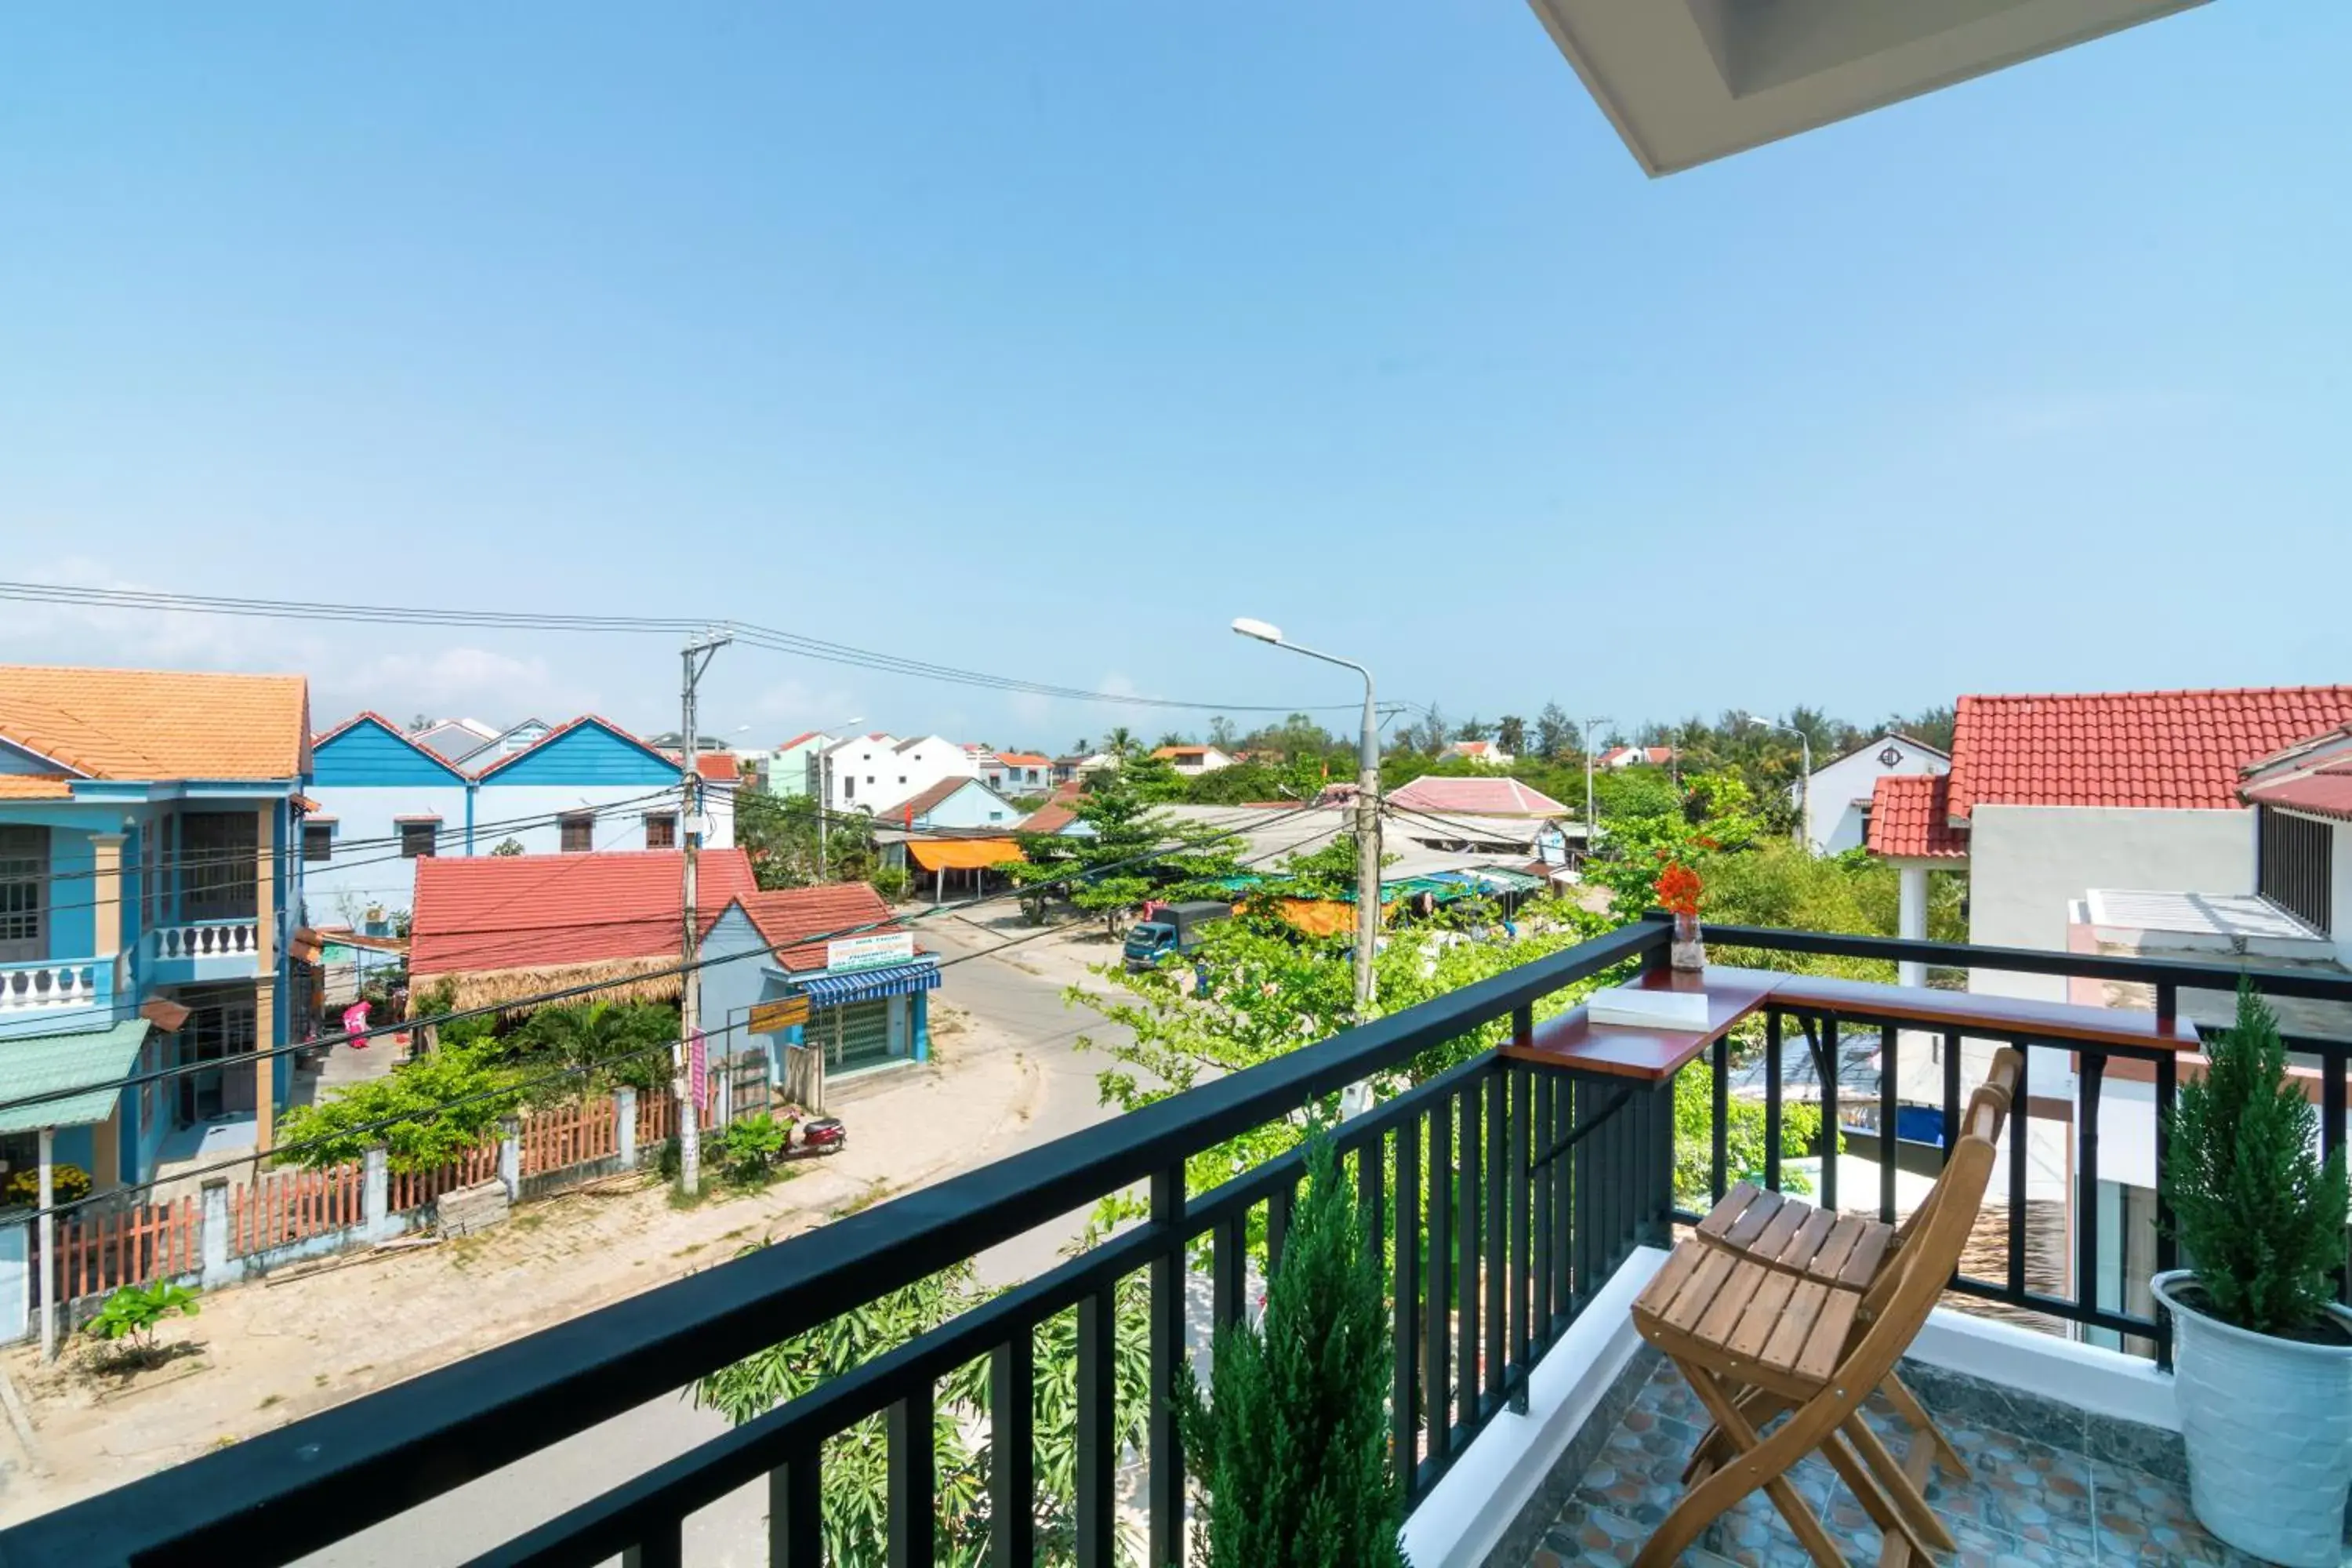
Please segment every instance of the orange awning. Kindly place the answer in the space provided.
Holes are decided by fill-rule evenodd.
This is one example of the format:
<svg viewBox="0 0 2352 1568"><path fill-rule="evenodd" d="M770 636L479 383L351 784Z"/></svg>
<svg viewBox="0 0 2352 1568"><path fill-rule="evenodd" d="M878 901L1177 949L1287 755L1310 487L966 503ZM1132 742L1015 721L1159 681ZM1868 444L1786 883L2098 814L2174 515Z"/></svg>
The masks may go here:
<svg viewBox="0 0 2352 1568"><path fill-rule="evenodd" d="M1025 858L1011 839L908 840L906 849L916 865L923 870L970 869L1024 861Z"/></svg>

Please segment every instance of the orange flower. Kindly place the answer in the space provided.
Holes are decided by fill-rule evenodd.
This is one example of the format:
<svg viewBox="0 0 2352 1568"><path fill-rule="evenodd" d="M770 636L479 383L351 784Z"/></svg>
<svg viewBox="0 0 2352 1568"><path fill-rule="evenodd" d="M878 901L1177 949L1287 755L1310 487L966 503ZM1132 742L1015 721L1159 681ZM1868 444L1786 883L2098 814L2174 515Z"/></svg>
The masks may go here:
<svg viewBox="0 0 2352 1568"><path fill-rule="evenodd" d="M1696 915L1698 911L1702 883L1696 872L1685 865L1675 862L1660 874L1654 885L1654 889L1664 908L1675 914Z"/></svg>

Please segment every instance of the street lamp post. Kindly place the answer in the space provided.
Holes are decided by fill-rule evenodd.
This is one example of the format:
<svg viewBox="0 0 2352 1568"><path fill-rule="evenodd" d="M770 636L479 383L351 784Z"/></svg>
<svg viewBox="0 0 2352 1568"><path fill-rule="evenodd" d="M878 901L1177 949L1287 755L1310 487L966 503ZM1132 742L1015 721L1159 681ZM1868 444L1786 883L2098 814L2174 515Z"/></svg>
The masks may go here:
<svg viewBox="0 0 2352 1568"><path fill-rule="evenodd" d="M1309 658L1353 670L1364 679L1364 694L1360 741L1357 815L1358 879L1356 939L1353 967L1355 1012L1358 1024L1372 1018L1375 994L1375 960L1380 921L1380 748L1372 673L1361 664L1286 641L1277 626L1244 616L1234 620L1232 628L1237 633ZM1370 1089L1368 1081L1349 1085L1340 1100L1342 1117L1353 1117L1370 1108Z"/></svg>
<svg viewBox="0 0 2352 1568"><path fill-rule="evenodd" d="M1583 853L1588 858L1594 853L1597 832L1597 822L1594 801L1594 765L1593 733L1596 726L1614 722L1612 718L1604 715L1585 718L1581 722L1585 767L1586 798L1586 831Z"/></svg>
<svg viewBox="0 0 2352 1568"><path fill-rule="evenodd" d="M1811 843L1810 832L1810 739L1804 731L1791 726L1773 723L1751 713L1741 715L1746 722L1766 730L1795 735L1801 742L1801 758L1800 805L1796 836L1799 847L1809 847Z"/></svg>

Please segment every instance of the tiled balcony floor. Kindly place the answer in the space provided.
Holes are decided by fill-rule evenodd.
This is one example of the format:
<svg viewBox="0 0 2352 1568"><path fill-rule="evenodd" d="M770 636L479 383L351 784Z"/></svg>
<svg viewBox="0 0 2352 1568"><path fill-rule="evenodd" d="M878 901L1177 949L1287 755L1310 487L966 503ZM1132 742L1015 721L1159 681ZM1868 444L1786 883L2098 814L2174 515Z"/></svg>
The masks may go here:
<svg viewBox="0 0 2352 1568"><path fill-rule="evenodd" d="M2147 1473L1948 1416L1940 1422L1976 1475L1973 1486L1962 1486L1939 1469L1927 1494L1961 1548L1948 1562L1972 1568L2108 1564L2247 1564L2259 1563L2213 1541L2193 1521L2184 1492ZM1627 1564L1683 1493L1680 1473L1707 1425L1705 1412L1673 1365L1660 1363L1531 1556L1531 1568ZM1714 1526L1685 1561L1704 1568L1807 1568L1811 1560L1760 1491ZM1791 1476L1855 1568L1877 1563L1881 1535L1826 1461L1814 1455ZM1897 1453L1907 1440L1908 1430L1874 1403L1870 1418Z"/></svg>

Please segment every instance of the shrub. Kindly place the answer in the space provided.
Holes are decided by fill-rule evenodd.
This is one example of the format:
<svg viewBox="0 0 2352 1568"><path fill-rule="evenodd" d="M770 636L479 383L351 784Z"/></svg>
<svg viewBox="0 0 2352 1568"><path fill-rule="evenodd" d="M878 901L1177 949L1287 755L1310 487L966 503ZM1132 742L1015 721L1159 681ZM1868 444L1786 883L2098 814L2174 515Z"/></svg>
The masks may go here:
<svg viewBox="0 0 2352 1568"><path fill-rule="evenodd" d="M908 895L911 883L910 874L902 868L886 866L876 868L868 879L870 884L882 898L890 902L903 901Z"/></svg>
<svg viewBox="0 0 2352 1568"><path fill-rule="evenodd" d="M57 1205L76 1202L89 1195L92 1186L91 1177L87 1170L70 1163L53 1163L51 1167L52 1204ZM5 1195L8 1205L37 1205L39 1199L39 1174L37 1165L29 1165L11 1173L7 1180Z"/></svg>
<svg viewBox="0 0 2352 1568"><path fill-rule="evenodd" d="M1186 1463L1209 1495L1202 1519L1208 1567L1402 1568L1400 1490L1390 1472L1387 1406L1391 1379L1390 1320L1381 1276L1379 1247L1366 1247L1351 1186L1343 1180L1329 1136L1318 1131L1307 1145L1308 1184L1289 1234L1281 1268L1272 1277L1262 1324L1222 1327L1215 1337L1211 1394L1205 1400L1188 1360L1180 1413Z"/></svg>
<svg viewBox="0 0 2352 1568"><path fill-rule="evenodd" d="M762 1115L730 1122L716 1140L719 1164L727 1180L751 1187L765 1184L775 1159L785 1148L789 1138L785 1126Z"/></svg>
<svg viewBox="0 0 2352 1568"><path fill-rule="evenodd" d="M197 1315L196 1292L165 1280L147 1286L122 1286L110 1294L84 1331L97 1339L115 1343L127 1342L129 1349L142 1353L152 1351L154 1329L166 1318Z"/></svg>
<svg viewBox="0 0 2352 1568"><path fill-rule="evenodd" d="M2346 1156L2340 1147L2323 1163L2315 1152L2317 1110L2285 1074L2285 1052L2273 1013L2250 982L2241 982L2235 1026L2215 1038L2204 1078L2183 1082L2168 1128L2168 1158L2161 1180L2174 1215L2172 1227L2211 1313L2223 1321L2263 1334L2293 1333L2319 1322L2334 1295L2331 1282L2345 1262L2347 1203Z"/></svg>

